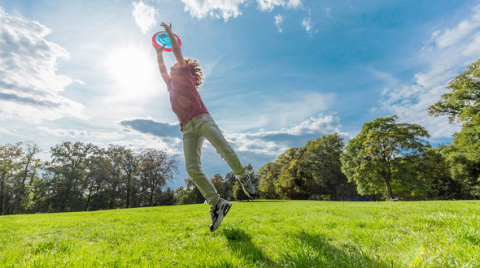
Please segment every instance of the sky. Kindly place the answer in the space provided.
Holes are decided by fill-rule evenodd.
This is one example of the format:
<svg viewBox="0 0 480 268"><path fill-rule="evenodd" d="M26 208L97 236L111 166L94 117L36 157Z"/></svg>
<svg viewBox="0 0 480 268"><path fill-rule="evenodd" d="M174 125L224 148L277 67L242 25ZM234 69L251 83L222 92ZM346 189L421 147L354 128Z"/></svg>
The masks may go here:
<svg viewBox="0 0 480 268"><path fill-rule="evenodd" d="M100 147L123 146L138 151L147 148L165 150L180 161L175 178L166 185L175 188L183 184L188 176L184 170L181 134L176 115L172 112L166 87L158 71L155 53L151 43L153 34L162 30L161 22L172 23L172 30L181 38L183 56L198 58L205 76L200 92L206 106L243 163L251 163L256 171L289 148L304 146L307 141L332 133L339 133L347 142L359 133L363 124L379 117L397 115L399 122L419 124L429 130L431 144L448 143L460 126L448 122L447 117L430 117L426 108L438 101L452 79L480 57L480 0L391 0L163 0L107 0L103 1L81 0L0 0L0 145L11 144L22 141L33 141L43 149L40 158L48 161L51 147L66 141L92 143ZM202 162L208 178L218 173L223 176L230 171L228 166L207 141L202 151ZM171 53L165 52L166 66L172 66L175 61Z"/></svg>

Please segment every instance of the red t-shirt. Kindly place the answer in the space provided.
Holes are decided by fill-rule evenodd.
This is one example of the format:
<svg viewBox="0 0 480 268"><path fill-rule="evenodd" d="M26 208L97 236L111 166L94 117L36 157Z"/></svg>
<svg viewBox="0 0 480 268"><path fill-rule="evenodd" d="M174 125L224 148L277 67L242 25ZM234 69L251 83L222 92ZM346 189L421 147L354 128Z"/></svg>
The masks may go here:
<svg viewBox="0 0 480 268"><path fill-rule="evenodd" d="M183 67L171 68L170 74L171 78L168 83L168 88L170 99L172 109L177 116L180 122L180 126L183 126L195 116L201 114L209 113L201 98L199 93L195 86L196 84L196 80L190 70L188 65Z"/></svg>

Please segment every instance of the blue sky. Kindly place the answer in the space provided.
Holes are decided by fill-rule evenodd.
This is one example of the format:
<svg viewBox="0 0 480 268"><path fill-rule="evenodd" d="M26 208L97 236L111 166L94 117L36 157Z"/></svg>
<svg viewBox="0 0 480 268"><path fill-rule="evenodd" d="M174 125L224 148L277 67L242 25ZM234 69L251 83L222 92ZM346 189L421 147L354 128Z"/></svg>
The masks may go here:
<svg viewBox="0 0 480 268"><path fill-rule="evenodd" d="M445 92L449 81L480 57L480 0L419 1L349 0L327 1L287 0L220 0L64 1L56 0L16 1L0 0L0 144L33 141L43 148L42 159L48 159L50 147L65 141L91 142L99 146L123 146L137 150L144 148L164 149L175 155L181 162L176 178L168 184L174 188L182 184L185 177L180 133L176 116L171 110L166 89L157 69L155 53L151 45L151 36L160 29L160 22L172 23L174 32L181 38L183 55L199 59L205 74L204 85L199 89L210 112L244 163L252 163L256 170L289 148L303 146L308 140L335 132L339 133L347 140L356 136L364 123L383 116L398 115L399 121L420 124L430 132L432 144L448 142L458 126L448 124L446 117L431 118L425 110ZM217 173L224 175L230 170L207 142L202 156L205 172L210 177ZM166 53L166 62L170 67L174 62L173 55Z"/></svg>

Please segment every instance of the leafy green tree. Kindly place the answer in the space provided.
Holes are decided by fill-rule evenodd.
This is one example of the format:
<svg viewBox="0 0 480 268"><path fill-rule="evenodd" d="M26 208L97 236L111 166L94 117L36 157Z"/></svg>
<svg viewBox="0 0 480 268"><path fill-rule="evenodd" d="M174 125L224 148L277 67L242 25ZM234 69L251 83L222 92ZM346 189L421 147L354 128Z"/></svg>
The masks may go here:
<svg viewBox="0 0 480 268"><path fill-rule="evenodd" d="M21 167L20 160L22 156L21 142L13 145L9 144L0 147L0 215L8 214L12 213L12 209L9 205L13 198L13 190L11 185L13 180L18 173Z"/></svg>
<svg viewBox="0 0 480 268"><path fill-rule="evenodd" d="M478 115L480 112L480 59L469 66L466 71L458 76L450 82L448 87L450 91L442 95L440 100L428 109L429 113L434 116L448 115L451 122L456 121L465 123L474 121L479 119Z"/></svg>
<svg viewBox="0 0 480 268"><path fill-rule="evenodd" d="M280 198L279 194L276 191L276 187L275 185L279 178L281 173L281 166L276 162L271 162L273 163L268 163L261 167L257 173L257 177L260 178L259 188L258 189L260 194L262 198L269 199L276 199Z"/></svg>
<svg viewBox="0 0 480 268"><path fill-rule="evenodd" d="M51 180L52 186L51 205L53 210L62 212L73 211L80 211L85 209L85 200L84 195L86 183L87 167L87 159L99 148L90 143L86 144L79 142L74 143L68 142L64 142L51 148L52 159L47 165L47 171L46 178Z"/></svg>
<svg viewBox="0 0 480 268"><path fill-rule="evenodd" d="M162 191L160 195L157 198L157 199L156 203L160 205L172 205L176 204L175 193L170 187L168 187L163 191Z"/></svg>
<svg viewBox="0 0 480 268"><path fill-rule="evenodd" d="M22 150L23 152L21 162L21 170L18 175L15 186L15 195L16 197L13 210L13 213L24 213L29 211L32 205L31 197L30 193L32 192L33 186L34 181L39 178L38 170L42 167L42 163L40 159L36 158L36 155L42 151L35 143L31 142L24 142Z"/></svg>
<svg viewBox="0 0 480 268"><path fill-rule="evenodd" d="M308 199L309 195L309 186L311 186L311 178L306 176L307 175L302 168L299 161L303 157L305 150L305 146L300 148L291 148L281 155L280 156L277 162L281 167L281 172L279 178L275 184L277 194L282 198L289 199Z"/></svg>
<svg viewBox="0 0 480 268"><path fill-rule="evenodd" d="M456 140L454 136L454 143L449 145L445 147L442 151L449 164L450 173L453 179L460 184L460 192L455 198L462 199L469 199L476 198L480 197L480 163L469 158L467 153L465 153L464 149L456 143L457 139Z"/></svg>
<svg viewBox="0 0 480 268"><path fill-rule="evenodd" d="M191 178L187 178L186 180L185 178L186 187L180 186L180 187L176 189L175 193L176 197L178 200L178 204L182 205L185 204L195 204L204 203L205 200L203 196L194 182Z"/></svg>
<svg viewBox="0 0 480 268"><path fill-rule="evenodd" d="M307 178L311 178L312 181L309 184L309 190L310 199L345 200L351 199L355 196L356 192L354 183L349 183L347 177L342 173L341 168L342 165L340 159L341 154L345 145L342 137L336 133L328 135L325 135L319 138L309 141L305 147L305 151L300 161L300 166Z"/></svg>
<svg viewBox="0 0 480 268"><path fill-rule="evenodd" d="M232 191L233 191L233 195L234 199L239 201L244 200L248 200L250 199L244 192L242 187L238 181L235 181Z"/></svg>
<svg viewBox="0 0 480 268"><path fill-rule="evenodd" d="M392 200L394 196L392 188L392 184L403 184L407 183L404 175L415 161L419 161L420 156L429 146L428 142L424 139L429 137L428 132L422 127L416 124L400 123L396 123L397 116L382 118L378 118L368 123L364 124L360 133L355 138L350 141L341 157L342 165L342 170L349 180L357 183L357 188L360 194L376 194L381 193L385 195L388 200Z"/></svg>
<svg viewBox="0 0 480 268"><path fill-rule="evenodd" d="M223 198L227 200L232 200L233 196L233 190L232 192L234 181L232 182L233 181L227 179L228 173L225 179L219 174L215 174L213 178L210 179L212 183L216 189L218 194Z"/></svg>
<svg viewBox="0 0 480 268"><path fill-rule="evenodd" d="M449 83L448 87L450 91L442 95L440 100L429 108L429 113L434 116L448 115L450 122L456 121L462 123L462 127L459 133L454 134L453 143L443 150L449 163L451 174L453 178L462 185L462 198L467 198L480 197L480 94L480 60L478 60L470 65L465 72L459 75Z"/></svg>
<svg viewBox="0 0 480 268"><path fill-rule="evenodd" d="M395 190L395 195L405 200L447 199L453 197L457 189L456 184L452 184L452 180L449 174L447 162L438 149L431 147L420 154L416 156L409 156L405 157L399 161L400 168L395 170L395 176L400 179L392 182L392 186Z"/></svg>
<svg viewBox="0 0 480 268"><path fill-rule="evenodd" d="M261 181L259 187L261 194L265 198L305 199L328 200L347 200L351 199L356 195L355 184L349 182L346 176L342 173L341 168L340 156L344 147L343 139L338 134L334 133L309 141L305 146L298 148L291 148L279 156L278 160L272 163L269 163L262 167L257 174Z"/></svg>
<svg viewBox="0 0 480 268"><path fill-rule="evenodd" d="M177 161L171 157L164 151L152 149L146 149L140 154L139 169L139 173L142 199L143 199L142 205L151 206L157 205L154 201L161 195L162 189L166 184L167 180L171 180L173 177L173 173L177 168Z"/></svg>
<svg viewBox="0 0 480 268"><path fill-rule="evenodd" d="M15 214L28 212L32 205L31 202L31 196L33 181L38 178L38 174L37 170L40 165L40 160L34 156L40 152L39 146L31 142L20 142L13 145L9 144L0 147L0 215L5 214Z"/></svg>
<svg viewBox="0 0 480 268"><path fill-rule="evenodd" d="M113 167L111 159L108 156L106 150L98 149L92 153L87 160L87 171L85 184L85 211L90 210L96 210L108 207L108 197L107 193L108 185L112 184Z"/></svg>
<svg viewBox="0 0 480 268"><path fill-rule="evenodd" d="M130 208L131 207L136 207L140 205L140 201L136 198L139 191L139 185L137 176L139 165L139 158L134 154L132 150L124 147L116 147L114 148L108 148L107 153L112 162L113 167L112 174L112 180L107 191L109 194L108 201L109 199L109 208L120 207ZM123 203L118 203L119 199Z"/></svg>
<svg viewBox="0 0 480 268"><path fill-rule="evenodd" d="M461 197L461 185L458 181L453 180L450 173L448 161L445 156L444 150L447 150L448 146L442 145L437 148L429 148L425 153L422 159L419 175L424 180L429 180L430 186L429 199L453 199Z"/></svg>

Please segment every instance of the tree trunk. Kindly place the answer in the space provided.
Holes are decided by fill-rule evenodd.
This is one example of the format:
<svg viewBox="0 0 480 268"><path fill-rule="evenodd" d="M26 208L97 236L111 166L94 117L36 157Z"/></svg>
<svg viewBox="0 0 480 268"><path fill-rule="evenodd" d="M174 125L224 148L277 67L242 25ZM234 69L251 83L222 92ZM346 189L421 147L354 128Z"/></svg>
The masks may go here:
<svg viewBox="0 0 480 268"><path fill-rule="evenodd" d="M127 175L127 187L126 192L127 190L126 195L126 208L130 208L131 204L130 203L131 187L131 179L132 175L133 174L129 173Z"/></svg>
<svg viewBox="0 0 480 268"><path fill-rule="evenodd" d="M91 198L92 192L94 187L93 185L93 183L89 189L89 190L88 196L86 201L85 210L83 211L88 211L89 205Z"/></svg>
<svg viewBox="0 0 480 268"><path fill-rule="evenodd" d="M150 207L153 206L153 199L155 188L155 184L152 180L151 189L151 191L149 199L149 205Z"/></svg>
<svg viewBox="0 0 480 268"><path fill-rule="evenodd" d="M4 176L0 177L0 216L3 215L3 207L4 191L4 186L5 182L4 181L4 177L2 177Z"/></svg>
<svg viewBox="0 0 480 268"><path fill-rule="evenodd" d="M394 197L393 196L392 190L390 184L390 180L385 180L387 193L387 199L388 201L392 201Z"/></svg>

